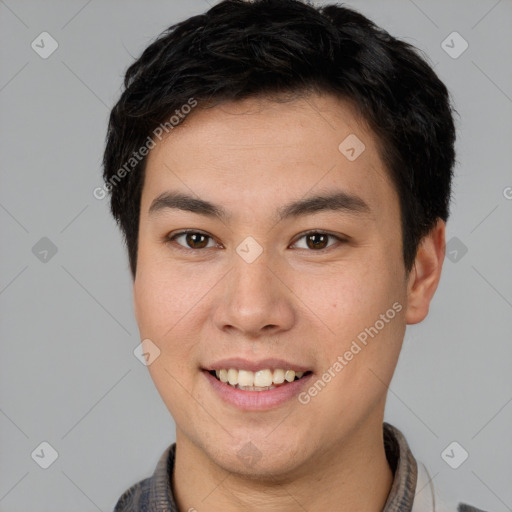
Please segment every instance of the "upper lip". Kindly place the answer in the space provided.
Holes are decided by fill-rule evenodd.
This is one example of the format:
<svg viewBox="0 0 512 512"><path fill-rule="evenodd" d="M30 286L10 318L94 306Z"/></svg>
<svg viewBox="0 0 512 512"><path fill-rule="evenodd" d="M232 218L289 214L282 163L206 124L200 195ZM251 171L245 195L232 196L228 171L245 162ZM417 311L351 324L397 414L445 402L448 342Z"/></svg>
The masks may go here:
<svg viewBox="0 0 512 512"><path fill-rule="evenodd" d="M310 368L300 364L280 359L271 358L258 360L258 361L235 357L236 358L223 359L210 364L203 368L208 371L233 368L234 369L250 371L254 372L266 369L274 370L279 369L301 371L303 372L310 371Z"/></svg>

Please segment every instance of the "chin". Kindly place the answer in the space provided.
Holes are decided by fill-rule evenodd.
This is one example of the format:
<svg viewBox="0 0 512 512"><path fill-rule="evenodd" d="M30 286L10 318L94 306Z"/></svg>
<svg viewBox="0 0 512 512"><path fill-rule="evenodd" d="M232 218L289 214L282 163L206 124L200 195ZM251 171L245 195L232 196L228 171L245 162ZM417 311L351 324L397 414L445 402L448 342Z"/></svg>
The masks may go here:
<svg viewBox="0 0 512 512"><path fill-rule="evenodd" d="M216 449L212 450L210 446L205 450L212 462L225 471L242 477L262 481L273 482L277 480L283 480L306 463L304 451L300 451L301 461L297 459L298 455L297 444L286 446L281 442L246 441L248 436L244 436L244 440L236 442L233 438L224 446L216 445Z"/></svg>

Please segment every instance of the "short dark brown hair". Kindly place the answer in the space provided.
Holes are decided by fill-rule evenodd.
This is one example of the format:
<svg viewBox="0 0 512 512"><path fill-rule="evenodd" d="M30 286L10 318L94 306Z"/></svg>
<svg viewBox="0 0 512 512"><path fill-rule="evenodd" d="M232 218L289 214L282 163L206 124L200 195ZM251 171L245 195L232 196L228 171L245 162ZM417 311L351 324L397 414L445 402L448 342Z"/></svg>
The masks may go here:
<svg viewBox="0 0 512 512"><path fill-rule="evenodd" d="M150 135L192 99L201 107L256 96L275 97L285 95L297 96L313 92L328 92L350 101L376 135L380 153L399 195L400 201L404 264L408 272L412 268L419 243L440 219L448 219L455 150L455 131L448 89L415 47L395 38L353 9L335 5L315 7L299 0L224 0L204 14L192 17L167 28L127 70L124 81L125 90L111 112L103 161L105 182L111 194L111 210L123 233L127 247L132 277L136 274L139 216L146 158L133 159ZM127 170L126 164L131 158L134 164Z"/></svg>

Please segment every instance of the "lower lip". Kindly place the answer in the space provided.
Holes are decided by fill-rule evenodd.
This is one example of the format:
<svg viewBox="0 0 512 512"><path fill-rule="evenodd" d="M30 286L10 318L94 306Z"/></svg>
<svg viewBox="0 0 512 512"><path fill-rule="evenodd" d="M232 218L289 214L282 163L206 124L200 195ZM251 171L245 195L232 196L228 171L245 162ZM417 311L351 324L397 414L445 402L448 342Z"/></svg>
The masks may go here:
<svg viewBox="0 0 512 512"><path fill-rule="evenodd" d="M262 411L276 408L291 399L297 397L313 375L312 373L305 376L298 380L282 385L270 390L264 391L244 391L222 382L211 375L208 371L204 370L203 372L214 390L220 397L225 402L242 410L251 411Z"/></svg>

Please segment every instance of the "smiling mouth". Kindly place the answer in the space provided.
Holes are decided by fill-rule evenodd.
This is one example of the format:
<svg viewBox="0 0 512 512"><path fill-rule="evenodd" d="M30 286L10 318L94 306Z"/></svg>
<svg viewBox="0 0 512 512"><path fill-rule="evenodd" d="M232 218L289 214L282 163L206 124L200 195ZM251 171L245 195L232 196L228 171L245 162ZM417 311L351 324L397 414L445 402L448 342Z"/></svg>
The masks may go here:
<svg viewBox="0 0 512 512"><path fill-rule="evenodd" d="M230 368L231 369L210 370L209 373L218 380L234 388L246 391L268 391L283 386L300 379L312 373L311 371L302 372L300 371L278 369L274 370L266 369L255 372Z"/></svg>

